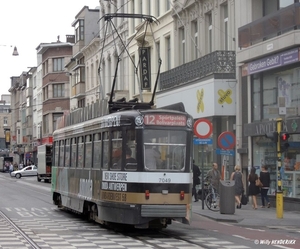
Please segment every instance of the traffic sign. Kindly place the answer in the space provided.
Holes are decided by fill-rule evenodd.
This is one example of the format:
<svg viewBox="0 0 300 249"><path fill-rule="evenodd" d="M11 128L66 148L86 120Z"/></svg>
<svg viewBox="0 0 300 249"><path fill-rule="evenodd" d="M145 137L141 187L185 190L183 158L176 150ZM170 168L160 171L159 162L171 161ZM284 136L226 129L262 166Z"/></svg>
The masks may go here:
<svg viewBox="0 0 300 249"><path fill-rule="evenodd" d="M212 138L205 139L195 138L194 137L193 142L195 145L205 144L209 144L209 145L213 144Z"/></svg>
<svg viewBox="0 0 300 249"><path fill-rule="evenodd" d="M221 133L218 138L218 144L220 148L226 150L233 149L235 146L236 142L236 138L234 134L235 133L229 132L231 131L226 131Z"/></svg>
<svg viewBox="0 0 300 249"><path fill-rule="evenodd" d="M211 136L212 132L212 124L209 120L205 119L198 119L194 124L194 133L197 137L202 139L209 138Z"/></svg>
<svg viewBox="0 0 300 249"><path fill-rule="evenodd" d="M223 150L219 148L216 149L216 154L219 155L223 155L234 156L235 155L235 151L233 150Z"/></svg>

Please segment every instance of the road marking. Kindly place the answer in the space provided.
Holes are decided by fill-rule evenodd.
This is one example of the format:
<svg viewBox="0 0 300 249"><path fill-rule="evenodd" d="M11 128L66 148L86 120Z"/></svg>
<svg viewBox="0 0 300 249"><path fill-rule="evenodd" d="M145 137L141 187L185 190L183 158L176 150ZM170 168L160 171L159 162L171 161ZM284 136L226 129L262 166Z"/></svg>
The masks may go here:
<svg viewBox="0 0 300 249"><path fill-rule="evenodd" d="M256 231L265 232L265 230L253 228L244 228L249 230Z"/></svg>

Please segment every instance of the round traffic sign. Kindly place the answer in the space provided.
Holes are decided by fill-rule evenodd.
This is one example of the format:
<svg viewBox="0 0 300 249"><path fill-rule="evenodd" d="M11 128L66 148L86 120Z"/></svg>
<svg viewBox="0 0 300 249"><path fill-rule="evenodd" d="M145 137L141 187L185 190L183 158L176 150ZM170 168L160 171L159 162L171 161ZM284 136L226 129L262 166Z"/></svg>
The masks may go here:
<svg viewBox="0 0 300 249"><path fill-rule="evenodd" d="M210 136L212 133L212 124L209 120L205 119L198 119L194 124L194 133L197 137L202 139L210 137Z"/></svg>
<svg viewBox="0 0 300 249"><path fill-rule="evenodd" d="M231 131L226 131L221 133L218 138L218 144L220 148L226 150L233 149L235 146L236 142L236 138L234 134L235 133L229 132Z"/></svg>

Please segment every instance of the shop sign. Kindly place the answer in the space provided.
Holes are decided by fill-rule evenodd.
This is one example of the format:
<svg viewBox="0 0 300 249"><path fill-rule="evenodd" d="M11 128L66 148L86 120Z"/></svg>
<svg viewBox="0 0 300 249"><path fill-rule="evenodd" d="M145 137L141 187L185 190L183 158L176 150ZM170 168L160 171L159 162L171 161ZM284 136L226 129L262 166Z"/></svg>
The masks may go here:
<svg viewBox="0 0 300 249"><path fill-rule="evenodd" d="M299 60L299 48L295 48L284 52L275 54L252 62L244 65L242 71L243 76L249 75L260 72L275 68L286 65L298 62Z"/></svg>
<svg viewBox="0 0 300 249"><path fill-rule="evenodd" d="M150 48L148 47L141 47L140 50L140 58L141 62L140 64L140 68L141 74L140 72L141 78L141 86L142 90L151 90L151 72L150 53Z"/></svg>

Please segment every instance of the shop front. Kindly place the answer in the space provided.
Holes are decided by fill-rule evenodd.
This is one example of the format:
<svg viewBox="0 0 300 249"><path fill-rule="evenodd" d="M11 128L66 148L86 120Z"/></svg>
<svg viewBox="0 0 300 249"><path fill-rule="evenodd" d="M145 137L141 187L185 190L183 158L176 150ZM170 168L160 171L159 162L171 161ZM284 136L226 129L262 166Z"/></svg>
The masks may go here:
<svg viewBox="0 0 300 249"><path fill-rule="evenodd" d="M289 146L286 151L282 153L282 158L280 159L282 163L280 174L281 174L283 195L286 203L290 201L293 203L300 201L300 118L298 117L291 118L282 120L282 125L283 131L290 134L288 141ZM262 165L267 165L270 173L271 179L270 189L268 194L275 197L277 186L277 159L278 161L276 144L264 135L276 131L277 120L273 121L257 122L244 125L244 135L251 137L252 151L252 166L256 168L258 175Z"/></svg>

